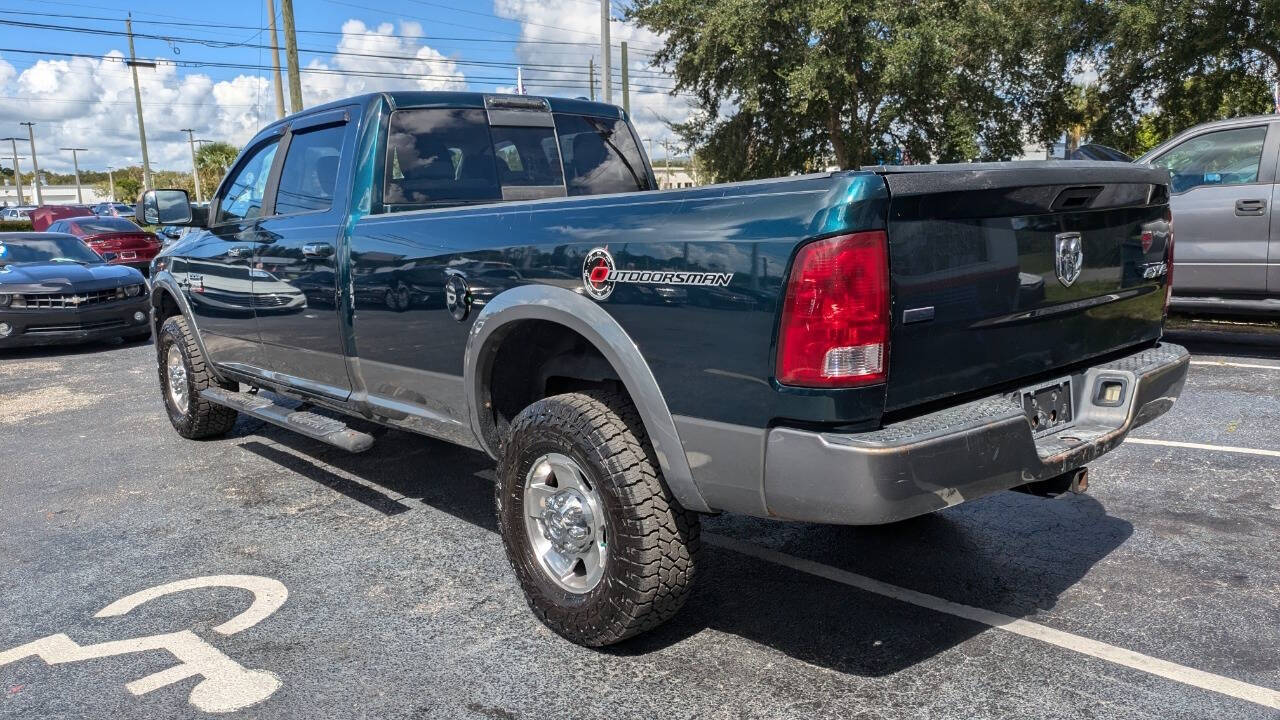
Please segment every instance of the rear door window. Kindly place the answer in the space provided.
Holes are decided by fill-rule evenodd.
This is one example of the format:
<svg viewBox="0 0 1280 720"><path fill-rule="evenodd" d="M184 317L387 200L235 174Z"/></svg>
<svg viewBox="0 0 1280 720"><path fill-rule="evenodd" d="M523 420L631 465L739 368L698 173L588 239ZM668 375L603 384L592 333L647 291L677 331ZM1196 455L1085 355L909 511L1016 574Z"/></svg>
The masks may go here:
<svg viewBox="0 0 1280 720"><path fill-rule="evenodd" d="M644 164L639 149L627 124L623 120L563 114L556 114L555 119L568 195L587 195L630 192L650 189Z"/></svg>
<svg viewBox="0 0 1280 720"><path fill-rule="evenodd" d="M502 200L502 194L498 181L486 113L477 109L408 109L395 111L390 118L384 187L384 202L392 211L396 205L426 207Z"/></svg>
<svg viewBox="0 0 1280 720"><path fill-rule="evenodd" d="M345 125L336 125L294 134L290 141L280 176L274 214L286 214L329 209L332 205L343 141L346 130Z"/></svg>

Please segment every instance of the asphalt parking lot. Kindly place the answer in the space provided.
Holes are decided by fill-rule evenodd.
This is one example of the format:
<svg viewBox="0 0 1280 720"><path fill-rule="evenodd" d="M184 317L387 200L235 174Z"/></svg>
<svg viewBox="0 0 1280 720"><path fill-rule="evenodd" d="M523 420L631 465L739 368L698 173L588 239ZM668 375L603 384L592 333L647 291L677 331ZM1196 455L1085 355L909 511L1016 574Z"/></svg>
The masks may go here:
<svg viewBox="0 0 1280 720"><path fill-rule="evenodd" d="M150 343L12 352L0 360L0 715L15 718L181 718L226 711L249 718L753 718L1280 718L1280 347L1199 345L1183 397L1172 411L1091 467L1091 493L1051 501L1007 492L893 526L854 529L719 516L704 523L709 541L698 586L681 616L656 632L605 652L576 647L551 634L527 610L503 555L492 507L492 464L482 455L403 433L379 430L375 449L356 457L243 417L228 438L185 442L169 427L157 386Z"/></svg>

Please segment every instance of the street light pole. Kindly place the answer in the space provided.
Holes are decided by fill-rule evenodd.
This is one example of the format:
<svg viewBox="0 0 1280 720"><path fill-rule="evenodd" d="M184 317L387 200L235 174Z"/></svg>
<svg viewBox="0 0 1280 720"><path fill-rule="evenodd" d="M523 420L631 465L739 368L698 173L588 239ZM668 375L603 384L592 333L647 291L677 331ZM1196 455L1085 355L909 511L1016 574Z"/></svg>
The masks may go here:
<svg viewBox="0 0 1280 720"><path fill-rule="evenodd" d="M156 63L148 61L140 61L136 60L130 13L126 21L129 49L129 60L124 63L131 68L134 88L135 101L141 147L143 178L143 190L151 189L151 175L143 115L143 110L137 68L142 67L156 68Z"/></svg>
<svg viewBox="0 0 1280 720"><path fill-rule="evenodd" d="M113 174L114 166L107 166L107 170L109 177L109 190L110 202L115 203L116 201L116 197L114 191L114 179Z"/></svg>
<svg viewBox="0 0 1280 720"><path fill-rule="evenodd" d="M32 154L33 178L34 192L37 206L43 205L43 199L40 187L40 178L33 128L35 123L31 122L22 122L18 124L27 126L29 134L29 142Z"/></svg>
<svg viewBox="0 0 1280 720"><path fill-rule="evenodd" d="M181 131L188 133L193 167L194 186L197 202L203 202L201 183L198 170L197 159L193 129L182 129Z"/></svg>
<svg viewBox="0 0 1280 720"><path fill-rule="evenodd" d="M18 205L21 206L25 204L23 194L21 174L19 164L19 157L16 150L16 141L20 138L11 137L3 139L11 142L12 154L17 192Z"/></svg>
<svg viewBox="0 0 1280 720"><path fill-rule="evenodd" d="M87 151L87 148L60 148L61 150L73 152L73 164L75 172L75 176L77 193L77 204L83 205L83 199L81 181L78 166L78 151Z"/></svg>

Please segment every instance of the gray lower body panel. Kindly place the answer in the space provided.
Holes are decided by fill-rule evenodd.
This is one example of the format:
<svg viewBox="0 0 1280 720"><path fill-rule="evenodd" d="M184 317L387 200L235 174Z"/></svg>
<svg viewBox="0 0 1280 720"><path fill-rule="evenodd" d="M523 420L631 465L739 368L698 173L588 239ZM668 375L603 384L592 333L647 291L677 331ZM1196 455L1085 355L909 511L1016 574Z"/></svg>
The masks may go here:
<svg viewBox="0 0 1280 720"><path fill-rule="evenodd" d="M837 524L882 524L916 516L1030 482L1047 479L1078 468L1116 447L1130 431L1168 411L1182 390L1190 355L1180 345L1163 345L1072 375L1076 415L1072 425L1036 438L1016 396L994 396L891 425L869 433L823 433L776 427L768 432L764 479L765 501L771 517ZM1095 403L1101 382L1118 380L1126 386L1122 400L1114 406Z"/></svg>
<svg viewBox="0 0 1280 720"><path fill-rule="evenodd" d="M715 510L794 520L839 524L879 524L897 521L1038 480L1044 480L1078 468L1117 446L1130 431L1168 411L1182 390L1190 355L1180 346L1166 343L1071 375L1075 419L1070 425L1046 434L1034 435L1017 395L995 395L861 433L826 433L780 427L764 430L680 416L674 418L700 493ZM1124 383L1124 394L1119 403L1107 407L1096 402L1098 385L1105 381Z"/></svg>

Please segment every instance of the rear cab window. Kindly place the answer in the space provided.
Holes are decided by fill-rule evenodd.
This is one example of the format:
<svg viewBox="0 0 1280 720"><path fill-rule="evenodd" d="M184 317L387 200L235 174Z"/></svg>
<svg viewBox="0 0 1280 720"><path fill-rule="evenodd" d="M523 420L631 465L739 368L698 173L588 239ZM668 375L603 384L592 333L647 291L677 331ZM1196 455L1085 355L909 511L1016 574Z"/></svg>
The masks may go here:
<svg viewBox="0 0 1280 720"><path fill-rule="evenodd" d="M498 113L476 108L407 108L394 111L389 119L383 185L383 201L386 211L394 211L555 197L617 193L653 189L634 133L623 119L503 107Z"/></svg>

